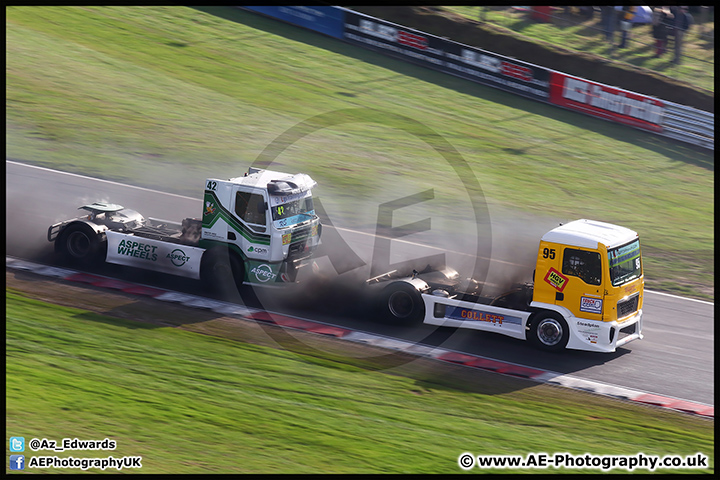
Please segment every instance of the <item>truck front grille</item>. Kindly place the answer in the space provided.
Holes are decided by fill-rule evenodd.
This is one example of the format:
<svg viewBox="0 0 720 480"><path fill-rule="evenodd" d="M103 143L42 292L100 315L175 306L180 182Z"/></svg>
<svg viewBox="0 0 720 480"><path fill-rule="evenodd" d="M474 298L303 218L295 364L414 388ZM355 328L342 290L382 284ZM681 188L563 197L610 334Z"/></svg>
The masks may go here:
<svg viewBox="0 0 720 480"><path fill-rule="evenodd" d="M305 248L306 244L306 240L302 240L304 241L294 243L289 246L288 255L288 257L292 257L292 258L300 256L304 253Z"/></svg>
<svg viewBox="0 0 720 480"><path fill-rule="evenodd" d="M617 318L619 319L635 313L638 309L639 293L626 299L622 300L617 303Z"/></svg>
<svg viewBox="0 0 720 480"><path fill-rule="evenodd" d="M308 226L307 227L299 228L293 231L292 234L292 242L294 242L306 239L310 236L311 232L311 228L312 227Z"/></svg>
<svg viewBox="0 0 720 480"><path fill-rule="evenodd" d="M312 243L311 238L315 235L319 235L319 225L310 224L306 226L293 230L290 237L290 243L288 247L288 259L293 261L310 257L315 247Z"/></svg>

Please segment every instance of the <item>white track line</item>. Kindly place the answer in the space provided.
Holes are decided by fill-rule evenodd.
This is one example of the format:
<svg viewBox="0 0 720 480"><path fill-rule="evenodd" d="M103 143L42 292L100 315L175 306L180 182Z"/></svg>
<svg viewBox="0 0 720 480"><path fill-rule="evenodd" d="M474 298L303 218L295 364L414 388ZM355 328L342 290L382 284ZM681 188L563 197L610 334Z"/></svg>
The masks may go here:
<svg viewBox="0 0 720 480"><path fill-rule="evenodd" d="M656 295L666 296L679 299L692 301L714 306L714 302L711 302L692 298L680 296L662 292L649 290L645 289L646 294L647 293L658 294Z"/></svg>
<svg viewBox="0 0 720 480"><path fill-rule="evenodd" d="M9 160L6 159L6 163L27 167L59 174L61 174L94 181L101 182L118 186L121 186L149 192L167 195L190 200L197 201L202 201L196 198L170 193L146 188L97 178L66 172L56 170L44 167L25 164Z"/></svg>

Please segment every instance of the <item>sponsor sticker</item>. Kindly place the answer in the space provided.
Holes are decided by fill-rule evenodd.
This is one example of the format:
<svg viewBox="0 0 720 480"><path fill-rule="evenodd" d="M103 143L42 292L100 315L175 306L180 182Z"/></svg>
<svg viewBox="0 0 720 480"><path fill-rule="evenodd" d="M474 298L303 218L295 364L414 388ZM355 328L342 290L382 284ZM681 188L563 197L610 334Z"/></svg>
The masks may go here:
<svg viewBox="0 0 720 480"><path fill-rule="evenodd" d="M594 323L579 321L577 323L577 327L581 327L585 329L598 330L599 330L600 326L598 324Z"/></svg>
<svg viewBox="0 0 720 480"><path fill-rule="evenodd" d="M217 238L219 239L226 240L226 236L221 235L217 233L207 229L205 229L202 234L203 234L203 238Z"/></svg>
<svg viewBox="0 0 720 480"><path fill-rule="evenodd" d="M258 282L265 283L271 280L275 280L276 274L272 270L270 266L266 264L261 264L251 269L251 273L254 274Z"/></svg>
<svg viewBox="0 0 720 480"><path fill-rule="evenodd" d="M276 207L280 205L285 204L303 199L303 198L311 196L311 194L308 190L300 193L288 195L280 196L270 195L270 207Z"/></svg>
<svg viewBox="0 0 720 480"><path fill-rule="evenodd" d="M499 324L501 326L504 320L504 316L475 310L467 309L460 309L460 316L463 320L480 321L490 322Z"/></svg>
<svg viewBox="0 0 720 480"><path fill-rule="evenodd" d="M590 343L596 344L598 340L598 336L600 329L599 324L587 322L579 321L577 322L578 332L579 335Z"/></svg>
<svg viewBox="0 0 720 480"><path fill-rule="evenodd" d="M514 324L519 325L521 322L521 318L502 314L459 307L455 307L447 310L446 314L446 318L465 321L469 321L488 322L500 327L504 324Z"/></svg>
<svg viewBox="0 0 720 480"><path fill-rule="evenodd" d="M117 249L117 254L143 259L154 262L157 260L157 255L156 251L158 247L157 246L146 243L122 239L119 243Z"/></svg>
<svg viewBox="0 0 720 480"><path fill-rule="evenodd" d="M601 299L585 297L581 297L580 307L580 311L599 314L602 313L602 301Z"/></svg>
<svg viewBox="0 0 720 480"><path fill-rule="evenodd" d="M290 233L286 233L288 234L283 234L282 239L282 244L285 245L290 243L291 242L292 234Z"/></svg>
<svg viewBox="0 0 720 480"><path fill-rule="evenodd" d="M178 267L183 266L191 258L186 255L184 251L180 249L176 249L171 252L167 254L166 258L169 258L172 264Z"/></svg>
<svg viewBox="0 0 720 480"><path fill-rule="evenodd" d="M560 292L562 292L567 284L568 278L563 275L555 269L551 267L545 277L544 280Z"/></svg>

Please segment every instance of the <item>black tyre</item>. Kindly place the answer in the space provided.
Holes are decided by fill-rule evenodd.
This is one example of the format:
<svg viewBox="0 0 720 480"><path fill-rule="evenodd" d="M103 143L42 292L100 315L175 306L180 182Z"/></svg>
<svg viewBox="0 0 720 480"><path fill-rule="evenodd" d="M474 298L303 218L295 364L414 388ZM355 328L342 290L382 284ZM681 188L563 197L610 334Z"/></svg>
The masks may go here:
<svg viewBox="0 0 720 480"><path fill-rule="evenodd" d="M67 261L87 266L93 263L104 261L107 246L105 234L97 234L90 226L80 223L68 225L56 240L55 247L57 252Z"/></svg>
<svg viewBox="0 0 720 480"><path fill-rule="evenodd" d="M422 323L425 312L424 304L420 292L410 284L398 282L389 285L382 291L379 308L381 318L392 323L403 324L409 324Z"/></svg>
<svg viewBox="0 0 720 480"><path fill-rule="evenodd" d="M561 351L566 347L569 337L569 329L567 323L559 314L549 311L544 311L536 314L533 318L529 334L529 338L535 346L541 349L549 351Z"/></svg>
<svg viewBox="0 0 720 480"><path fill-rule="evenodd" d="M227 249L223 248L216 248L205 252L201 262L201 280L210 291L224 295L227 294L237 293L244 280L244 263L238 256Z"/></svg>

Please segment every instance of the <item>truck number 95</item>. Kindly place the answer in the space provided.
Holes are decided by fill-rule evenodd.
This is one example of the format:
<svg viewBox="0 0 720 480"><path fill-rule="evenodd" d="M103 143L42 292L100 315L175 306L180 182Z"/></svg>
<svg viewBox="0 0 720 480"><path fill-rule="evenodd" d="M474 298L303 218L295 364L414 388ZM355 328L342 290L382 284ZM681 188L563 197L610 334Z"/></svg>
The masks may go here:
<svg viewBox="0 0 720 480"><path fill-rule="evenodd" d="M543 250L543 258L555 259L555 249L551 249L545 248Z"/></svg>

